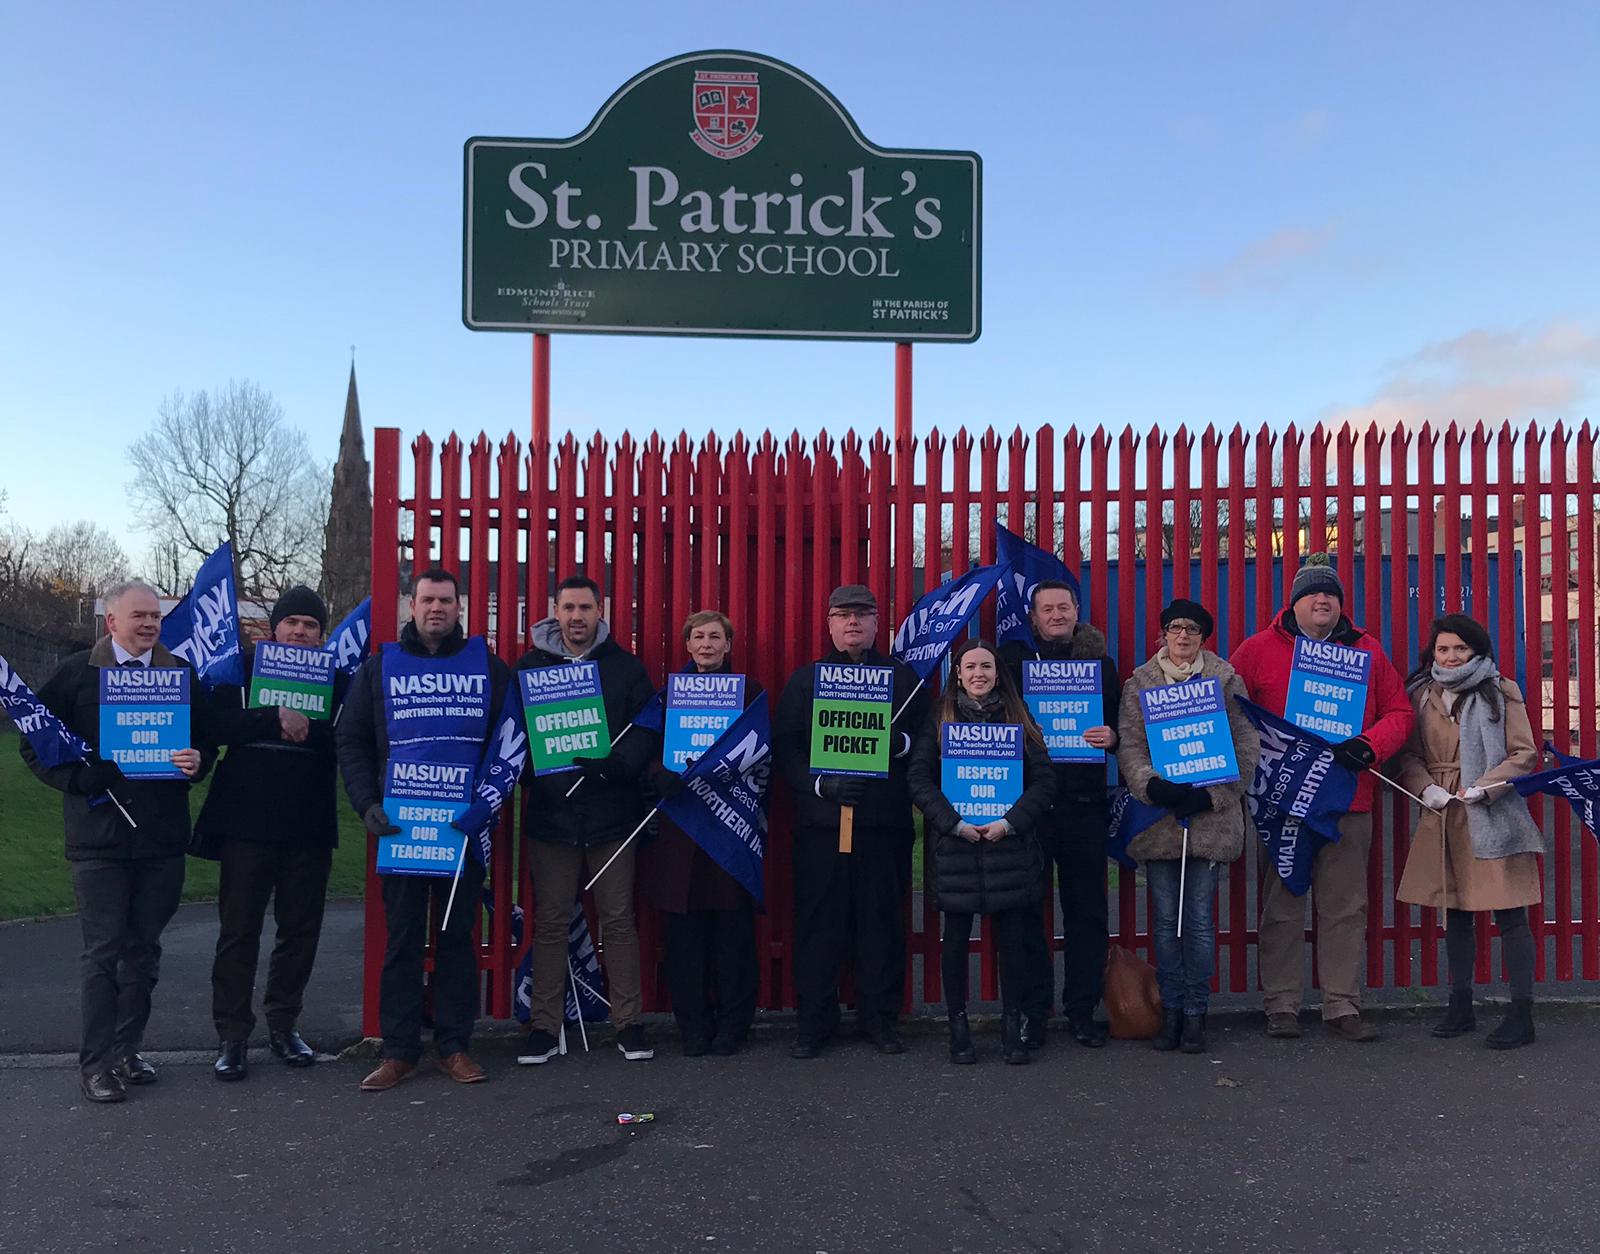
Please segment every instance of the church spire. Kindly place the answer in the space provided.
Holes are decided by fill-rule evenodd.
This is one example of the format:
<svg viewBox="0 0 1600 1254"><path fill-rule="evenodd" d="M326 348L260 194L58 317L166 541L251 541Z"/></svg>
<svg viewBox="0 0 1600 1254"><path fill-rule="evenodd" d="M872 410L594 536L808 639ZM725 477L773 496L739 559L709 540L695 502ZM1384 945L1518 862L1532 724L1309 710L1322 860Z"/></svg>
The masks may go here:
<svg viewBox="0 0 1600 1254"><path fill-rule="evenodd" d="M325 528L321 585L322 593L334 615L342 615L370 593L371 499L370 466L366 454L352 349L352 356L338 457L334 467L328 517Z"/></svg>

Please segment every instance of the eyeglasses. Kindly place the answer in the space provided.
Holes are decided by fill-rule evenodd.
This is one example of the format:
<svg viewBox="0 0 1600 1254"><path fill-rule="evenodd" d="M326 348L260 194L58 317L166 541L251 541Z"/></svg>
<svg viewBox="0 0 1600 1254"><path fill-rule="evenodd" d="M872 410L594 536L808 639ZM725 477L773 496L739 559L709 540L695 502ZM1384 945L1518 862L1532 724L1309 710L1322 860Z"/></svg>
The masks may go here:
<svg viewBox="0 0 1600 1254"><path fill-rule="evenodd" d="M829 611L828 618L841 621L853 619L864 620L875 618L877 614L876 610L834 609Z"/></svg>
<svg viewBox="0 0 1600 1254"><path fill-rule="evenodd" d="M1198 625L1192 623L1180 621L1174 621L1166 626L1165 631L1166 635L1202 637L1203 633Z"/></svg>

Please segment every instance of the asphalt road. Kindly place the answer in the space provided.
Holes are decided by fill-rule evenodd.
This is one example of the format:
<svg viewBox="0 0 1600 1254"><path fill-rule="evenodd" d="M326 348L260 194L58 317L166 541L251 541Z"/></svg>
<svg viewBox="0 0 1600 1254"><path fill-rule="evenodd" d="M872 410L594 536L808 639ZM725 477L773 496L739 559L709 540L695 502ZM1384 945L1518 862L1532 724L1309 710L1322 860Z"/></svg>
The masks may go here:
<svg viewBox="0 0 1600 1254"><path fill-rule="evenodd" d="M526 1069L484 1047L490 1083L458 1088L431 1068L387 1095L356 1091L365 1064L333 1061L296 1073L262 1059L246 1083L220 1086L202 1061L166 1063L159 1083L115 1107L92 1107L78 1098L74 1069L0 1058L0 1248L11 1251L287 1249L581 1251L1161 1251L1552 1251L1595 1248L1591 1188L1600 1162L1591 1125L1600 1097L1595 1057L1600 1012L1578 1007L1541 1010L1537 1046L1495 1055L1476 1036L1436 1043L1424 1017L1388 1020L1383 1043L1354 1047L1314 1031L1300 1042L1266 1041L1255 1017L1231 1020L1208 1057L1159 1056L1134 1043L1086 1052L1058 1034L1033 1067L1004 1068L993 1035L980 1036L980 1066L950 1067L937 1036L918 1037L904 1057L880 1057L854 1041L809 1064L787 1059L787 1033L767 1035L740 1058L626 1062L611 1048ZM618 1111L655 1111L653 1125L618 1128Z"/></svg>

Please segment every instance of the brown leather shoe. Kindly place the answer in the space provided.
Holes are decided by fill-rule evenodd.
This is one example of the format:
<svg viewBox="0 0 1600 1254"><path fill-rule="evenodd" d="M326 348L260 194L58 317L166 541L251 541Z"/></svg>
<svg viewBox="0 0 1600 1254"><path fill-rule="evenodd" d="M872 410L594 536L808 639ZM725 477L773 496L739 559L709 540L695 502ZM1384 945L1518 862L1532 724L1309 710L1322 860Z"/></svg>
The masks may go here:
<svg viewBox="0 0 1600 1254"><path fill-rule="evenodd" d="M1379 1039L1379 1031L1375 1025L1363 1020L1358 1012L1326 1021L1326 1025L1329 1030L1343 1039L1356 1043L1369 1043Z"/></svg>
<svg viewBox="0 0 1600 1254"><path fill-rule="evenodd" d="M439 1068L453 1080L459 1083L468 1084L486 1081L486 1072L466 1052L461 1051L439 1057Z"/></svg>
<svg viewBox="0 0 1600 1254"><path fill-rule="evenodd" d="M392 1088L413 1074L416 1065L395 1059L386 1058L380 1062L379 1066L365 1077L360 1085L360 1090L366 1092L385 1091Z"/></svg>
<svg viewBox="0 0 1600 1254"><path fill-rule="evenodd" d="M1304 1033L1297 1014L1286 1012L1274 1012L1268 1014L1266 1020L1266 1033L1269 1037L1279 1039L1292 1039L1301 1037Z"/></svg>

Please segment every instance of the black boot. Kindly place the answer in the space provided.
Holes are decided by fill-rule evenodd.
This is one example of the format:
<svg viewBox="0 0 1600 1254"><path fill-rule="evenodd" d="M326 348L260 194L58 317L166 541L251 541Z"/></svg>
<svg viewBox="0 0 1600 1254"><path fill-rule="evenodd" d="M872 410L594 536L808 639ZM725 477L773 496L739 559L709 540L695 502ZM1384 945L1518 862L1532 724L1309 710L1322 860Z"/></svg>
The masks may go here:
<svg viewBox="0 0 1600 1254"><path fill-rule="evenodd" d="M243 1041L224 1041L219 1044L218 1056L214 1064L214 1075L218 1080L228 1082L241 1080L245 1077L247 1069L247 1043Z"/></svg>
<svg viewBox="0 0 1600 1254"><path fill-rule="evenodd" d="M1025 1045L1022 1034L1022 1016L1019 1010L1004 1012L1002 1019L1002 1031L1003 1061L1009 1065L1025 1065L1031 1061L1031 1056Z"/></svg>
<svg viewBox="0 0 1600 1254"><path fill-rule="evenodd" d="M1514 1049L1535 1043L1535 1031L1532 1016L1532 998L1513 998L1505 1018L1486 1038L1485 1043L1488 1048L1498 1050Z"/></svg>
<svg viewBox="0 0 1600 1254"><path fill-rule="evenodd" d="M1199 1054L1206 1050L1205 1015L1183 1015L1180 1049L1184 1054Z"/></svg>
<svg viewBox="0 0 1600 1254"><path fill-rule="evenodd" d="M1449 996L1448 1008L1443 1018L1433 1027L1431 1035L1436 1038L1451 1039L1476 1030L1472 992L1468 990L1452 990Z"/></svg>
<svg viewBox="0 0 1600 1254"><path fill-rule="evenodd" d="M949 1050L950 1062L958 1064L975 1064L976 1056L971 1037L969 1022L965 1011L953 1011L948 1014L949 1034Z"/></svg>
<svg viewBox="0 0 1600 1254"><path fill-rule="evenodd" d="M1161 1026L1152 1040L1152 1047L1159 1052L1171 1052L1178 1048L1182 1034L1184 1017L1181 1009L1164 1008Z"/></svg>

